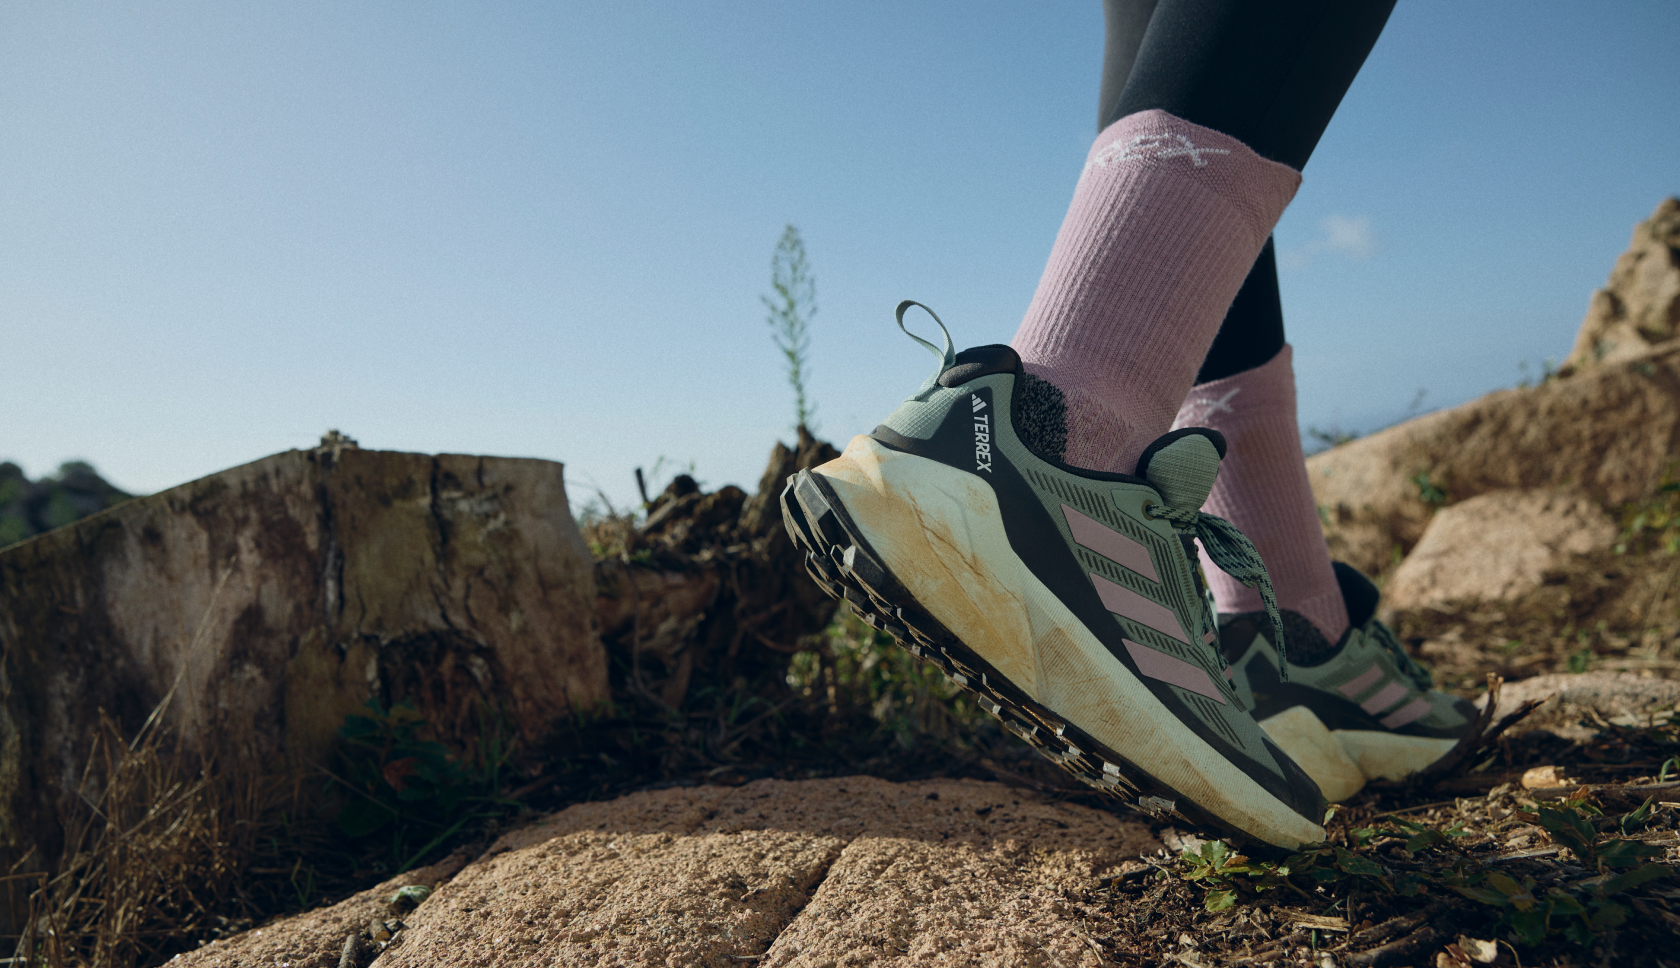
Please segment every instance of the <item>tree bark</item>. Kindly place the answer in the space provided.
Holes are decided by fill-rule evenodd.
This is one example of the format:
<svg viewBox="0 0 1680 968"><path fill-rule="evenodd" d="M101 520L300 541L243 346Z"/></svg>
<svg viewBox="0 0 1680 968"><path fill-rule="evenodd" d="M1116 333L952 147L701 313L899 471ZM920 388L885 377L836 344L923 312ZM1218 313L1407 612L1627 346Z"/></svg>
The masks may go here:
<svg viewBox="0 0 1680 968"><path fill-rule="evenodd" d="M220 760L255 760L264 772L294 774L328 758L345 717L372 697L387 705L412 699L446 745L467 746L480 730L480 709L499 715L527 748L539 742L557 720L590 711L609 698L605 654L597 634L591 559L567 506L561 464L541 460L380 452L336 446L277 455L127 503L0 551L0 874L29 854L20 869L44 870L56 863L63 838L57 818L81 782L89 725L103 707L132 735L167 695L165 721L187 746ZM4 933L22 913L0 911Z"/></svg>

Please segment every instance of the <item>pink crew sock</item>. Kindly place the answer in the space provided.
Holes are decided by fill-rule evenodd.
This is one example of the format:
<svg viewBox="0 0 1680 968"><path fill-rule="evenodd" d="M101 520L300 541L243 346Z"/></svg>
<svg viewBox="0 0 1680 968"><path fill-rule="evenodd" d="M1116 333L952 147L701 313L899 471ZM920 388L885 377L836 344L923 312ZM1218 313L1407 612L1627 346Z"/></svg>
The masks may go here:
<svg viewBox="0 0 1680 968"><path fill-rule="evenodd" d="M1227 438L1228 450L1204 510L1229 520L1254 543L1270 575L1281 607L1308 617L1332 644L1338 641L1350 623L1333 569L1306 471L1299 434L1291 347L1286 344L1276 356L1259 367L1194 387L1183 402L1173 427L1200 426L1215 428ZM1220 612L1250 612L1264 609L1258 593L1232 579L1210 561L1203 551L1203 567Z"/></svg>
<svg viewBox="0 0 1680 968"><path fill-rule="evenodd" d="M1094 142L1035 296L1011 345L1020 353L1027 371L1059 387L1068 405L1066 463L1095 470L1132 472L1144 448L1169 427L1226 312L1273 227L1300 183L1298 171L1260 157L1238 140L1156 109L1123 117L1103 131Z"/></svg>

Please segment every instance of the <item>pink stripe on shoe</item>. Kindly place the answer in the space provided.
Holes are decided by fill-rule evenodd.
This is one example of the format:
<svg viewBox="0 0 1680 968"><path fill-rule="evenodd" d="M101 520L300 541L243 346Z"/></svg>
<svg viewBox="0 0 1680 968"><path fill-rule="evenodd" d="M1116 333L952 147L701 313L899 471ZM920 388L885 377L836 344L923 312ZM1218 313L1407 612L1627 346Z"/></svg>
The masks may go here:
<svg viewBox="0 0 1680 968"><path fill-rule="evenodd" d="M1079 544L1153 581L1160 581L1148 552L1143 545L1063 503L1061 507L1073 538Z"/></svg>
<svg viewBox="0 0 1680 968"><path fill-rule="evenodd" d="M1408 691L1404 685L1391 682L1370 698L1360 704L1362 709L1369 714L1375 715L1380 711L1392 705L1405 696Z"/></svg>
<svg viewBox="0 0 1680 968"><path fill-rule="evenodd" d="M1141 674L1179 687L1225 704L1227 700L1221 695L1211 678L1205 670L1182 660L1123 638L1123 643L1136 664Z"/></svg>
<svg viewBox="0 0 1680 968"><path fill-rule="evenodd" d="M1428 714L1432 708L1430 702L1424 698L1418 698L1381 720L1382 725L1389 729L1397 729L1413 722Z"/></svg>
<svg viewBox="0 0 1680 968"><path fill-rule="evenodd" d="M1383 677L1383 673L1380 667L1374 664L1368 670L1354 679L1338 687L1338 691L1350 699L1371 686Z"/></svg>
<svg viewBox="0 0 1680 968"><path fill-rule="evenodd" d="M1101 600L1108 610L1160 632L1186 644L1190 644L1190 640L1183 630L1174 611L1096 574L1088 574Z"/></svg>

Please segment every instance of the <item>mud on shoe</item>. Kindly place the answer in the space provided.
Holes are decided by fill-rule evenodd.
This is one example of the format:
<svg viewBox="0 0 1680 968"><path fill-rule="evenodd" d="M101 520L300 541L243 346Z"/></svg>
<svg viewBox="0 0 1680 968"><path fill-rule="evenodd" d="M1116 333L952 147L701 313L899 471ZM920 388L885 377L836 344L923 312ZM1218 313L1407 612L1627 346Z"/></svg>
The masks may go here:
<svg viewBox="0 0 1680 968"><path fill-rule="evenodd" d="M1308 618L1286 610L1282 613L1288 653L1287 682L1278 673L1282 666L1273 643L1267 614L1260 612L1220 615L1221 647L1231 665L1234 687L1252 706L1264 730L1315 779L1328 799L1341 800L1375 779L1398 780L1422 770L1451 750L1474 722L1479 712L1471 702L1432 689L1430 675L1410 658L1387 625L1375 618L1380 592L1362 573L1340 561L1333 565L1351 623L1339 642L1329 643Z"/></svg>
<svg viewBox="0 0 1680 968"><path fill-rule="evenodd" d="M781 499L787 527L820 585L972 692L1011 730L1085 782L1154 815L1212 827L1236 839L1290 850L1323 840L1324 801L1315 783L1264 734L1225 674L1214 616L1203 601L1192 540L1199 537L1215 559L1272 598L1257 554L1229 524L1198 511L1213 484L1225 443L1217 432L1195 428L1169 433L1146 449L1134 476L1072 468L1027 446L1019 429L1035 420L1032 382L1009 346L982 346L956 353L946 332L943 349L910 334L941 358L937 371L872 433L854 437L838 459L791 477Z"/></svg>

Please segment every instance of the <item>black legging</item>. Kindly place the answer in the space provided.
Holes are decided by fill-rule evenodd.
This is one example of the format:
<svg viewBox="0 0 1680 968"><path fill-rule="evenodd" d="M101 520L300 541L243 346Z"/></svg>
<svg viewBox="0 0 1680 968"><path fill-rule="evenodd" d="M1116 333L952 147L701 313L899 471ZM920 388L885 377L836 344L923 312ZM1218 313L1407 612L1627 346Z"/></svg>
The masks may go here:
<svg viewBox="0 0 1680 968"><path fill-rule="evenodd" d="M1157 108L1236 138L1264 157L1302 170L1385 24L1396 0L1104 0L1107 29L1099 109L1099 130L1124 116ZM1233 375L1266 363L1283 347L1285 340L1273 245L1269 239L1231 306L1197 376L1197 384Z"/></svg>

